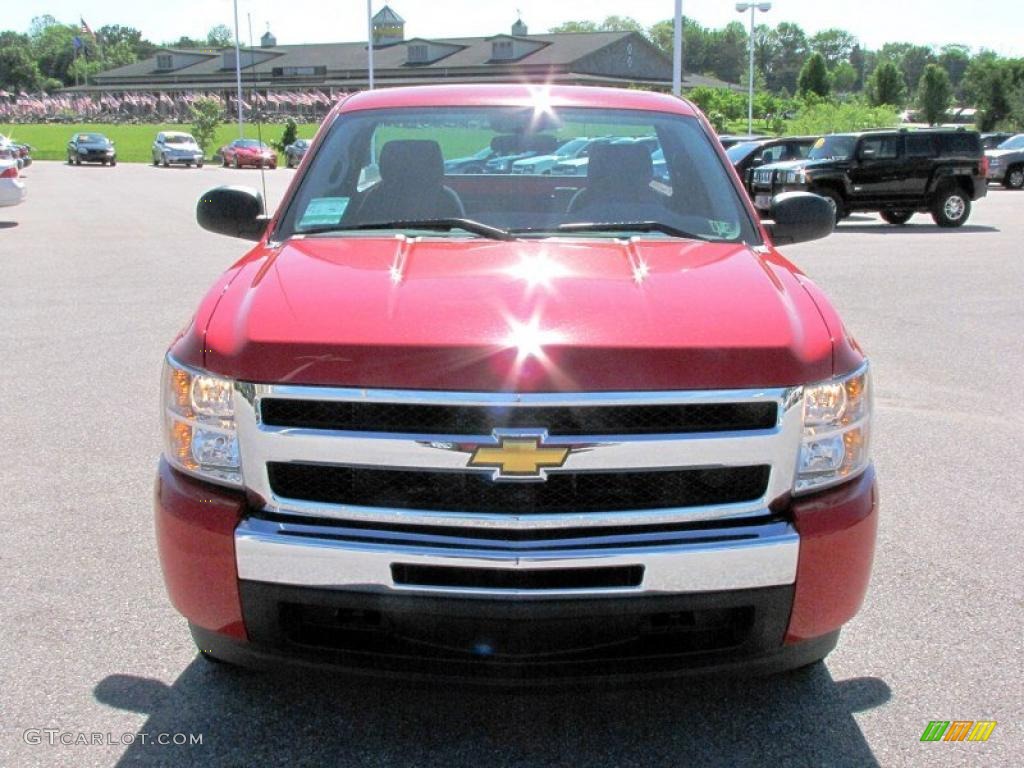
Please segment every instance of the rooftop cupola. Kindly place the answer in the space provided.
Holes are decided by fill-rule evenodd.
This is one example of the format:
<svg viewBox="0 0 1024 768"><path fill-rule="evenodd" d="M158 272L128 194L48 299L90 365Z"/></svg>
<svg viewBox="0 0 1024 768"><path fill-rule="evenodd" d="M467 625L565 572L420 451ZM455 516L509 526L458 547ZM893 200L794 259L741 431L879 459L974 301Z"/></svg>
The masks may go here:
<svg viewBox="0 0 1024 768"><path fill-rule="evenodd" d="M379 12L372 17L373 41L375 45L387 45L404 41L404 19L400 16L386 4Z"/></svg>

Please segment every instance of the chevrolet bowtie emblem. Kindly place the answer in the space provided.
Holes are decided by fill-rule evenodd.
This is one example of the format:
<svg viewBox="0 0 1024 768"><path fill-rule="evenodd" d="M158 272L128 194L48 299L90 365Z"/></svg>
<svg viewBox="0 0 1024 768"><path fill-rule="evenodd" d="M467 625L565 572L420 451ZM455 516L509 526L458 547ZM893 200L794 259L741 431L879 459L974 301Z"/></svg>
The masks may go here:
<svg viewBox="0 0 1024 768"><path fill-rule="evenodd" d="M544 478L543 468L561 467L565 462L570 450L568 446L541 446L541 437L502 437L498 446L477 446L469 461L470 467L496 467L495 479L506 478Z"/></svg>

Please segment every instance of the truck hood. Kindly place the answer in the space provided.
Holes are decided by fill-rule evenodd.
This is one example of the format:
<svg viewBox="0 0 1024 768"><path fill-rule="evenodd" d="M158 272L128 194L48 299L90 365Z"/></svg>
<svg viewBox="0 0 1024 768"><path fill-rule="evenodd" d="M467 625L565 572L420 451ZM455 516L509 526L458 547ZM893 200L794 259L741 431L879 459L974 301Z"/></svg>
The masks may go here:
<svg viewBox="0 0 1024 768"><path fill-rule="evenodd" d="M400 237L296 238L276 247L259 247L243 260L219 300L203 335L182 346L204 351L199 363L214 372L246 381L474 391L646 390L782 386L824 379L832 375L832 340L817 306L799 282L795 268L772 251L740 245L673 240L589 240L558 238L506 242L461 238L410 238Z"/></svg>
<svg viewBox="0 0 1024 768"><path fill-rule="evenodd" d="M835 167L838 162L845 162L829 159L810 160L808 159L798 159L796 160L784 161L760 166L759 169L786 170L791 170L800 169L811 170L815 168L826 168Z"/></svg>

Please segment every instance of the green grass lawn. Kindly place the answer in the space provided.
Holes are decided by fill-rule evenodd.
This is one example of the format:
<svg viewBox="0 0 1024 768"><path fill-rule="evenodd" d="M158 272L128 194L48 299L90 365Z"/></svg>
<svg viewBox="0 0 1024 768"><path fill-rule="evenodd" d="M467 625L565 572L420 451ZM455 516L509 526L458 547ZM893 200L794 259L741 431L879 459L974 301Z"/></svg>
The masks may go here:
<svg viewBox="0 0 1024 768"><path fill-rule="evenodd" d="M32 158L38 160L66 160L66 144L73 134L79 132L97 132L105 134L115 142L118 160L122 162L151 162L151 147L158 131L190 131L189 125L171 124L119 125L115 124L84 124L32 124L0 125L0 133L16 141L26 143L33 147ZM220 146L238 137L238 124L224 124L219 126L213 146L207 149L208 160ZM280 140L285 127L280 124L262 126L263 140L267 143ZM298 138L312 138L319 127L318 123L298 124ZM257 129L255 125L245 124L246 137L257 138Z"/></svg>

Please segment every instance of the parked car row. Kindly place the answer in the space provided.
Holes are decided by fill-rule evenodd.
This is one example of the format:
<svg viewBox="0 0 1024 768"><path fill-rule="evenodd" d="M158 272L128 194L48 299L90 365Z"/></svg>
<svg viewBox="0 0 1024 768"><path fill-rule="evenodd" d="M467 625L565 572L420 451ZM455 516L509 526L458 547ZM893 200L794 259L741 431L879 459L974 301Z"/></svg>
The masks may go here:
<svg viewBox="0 0 1024 768"><path fill-rule="evenodd" d="M32 164L31 151L31 147L27 144L16 142L4 135L0 134L0 161L9 160L13 161L19 170Z"/></svg>
<svg viewBox="0 0 1024 768"><path fill-rule="evenodd" d="M205 159L204 152L191 134L177 131L162 131L157 134L151 148L151 160L153 165L167 167L177 164L189 167L203 167ZM262 141L240 138L220 147L214 156L225 167L255 167L276 169L278 160L276 151ZM66 158L68 164L96 163L112 166L117 165L117 150L114 142L102 133L92 132L75 133L67 143ZM19 168L32 162L27 145L9 145L19 149L5 150L5 138L0 135L0 160L10 156L17 160ZM298 166L310 145L308 140L300 139L285 147L286 164L290 168Z"/></svg>

